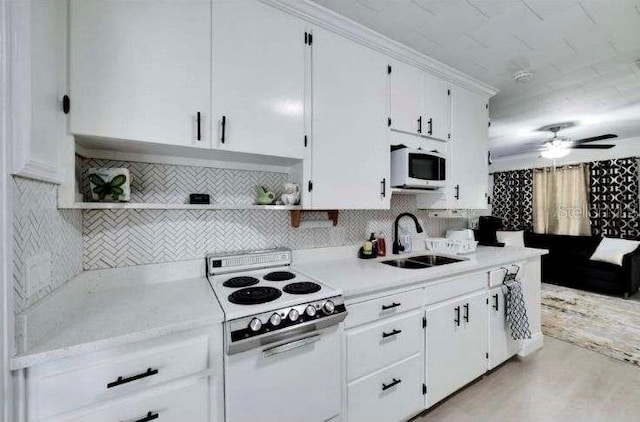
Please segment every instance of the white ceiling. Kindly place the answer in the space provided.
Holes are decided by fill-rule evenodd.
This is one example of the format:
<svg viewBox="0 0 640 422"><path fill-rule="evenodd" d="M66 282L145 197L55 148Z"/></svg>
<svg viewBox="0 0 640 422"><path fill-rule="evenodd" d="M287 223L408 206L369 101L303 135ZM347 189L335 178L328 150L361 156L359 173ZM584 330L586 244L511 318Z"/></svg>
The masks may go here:
<svg viewBox="0 0 640 422"><path fill-rule="evenodd" d="M491 100L490 146L495 157L523 152L527 143L545 140L549 134L534 131L539 127L556 122L573 121L578 125L561 133L574 139L614 132L623 138L640 136L640 68L633 63L640 58L640 0L592 0L586 1L552 0L313 0L318 3L457 69L499 88L501 92ZM526 83L514 83L513 74L523 69L534 73L533 81Z"/></svg>

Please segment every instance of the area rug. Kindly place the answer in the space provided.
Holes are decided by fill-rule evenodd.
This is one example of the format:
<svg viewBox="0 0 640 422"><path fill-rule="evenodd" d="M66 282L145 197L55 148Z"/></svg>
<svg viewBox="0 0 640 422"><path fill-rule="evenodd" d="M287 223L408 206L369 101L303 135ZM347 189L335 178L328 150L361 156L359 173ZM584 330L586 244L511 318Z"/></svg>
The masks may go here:
<svg viewBox="0 0 640 422"><path fill-rule="evenodd" d="M616 359L640 366L640 302L542 283L542 330L544 334L594 351Z"/></svg>

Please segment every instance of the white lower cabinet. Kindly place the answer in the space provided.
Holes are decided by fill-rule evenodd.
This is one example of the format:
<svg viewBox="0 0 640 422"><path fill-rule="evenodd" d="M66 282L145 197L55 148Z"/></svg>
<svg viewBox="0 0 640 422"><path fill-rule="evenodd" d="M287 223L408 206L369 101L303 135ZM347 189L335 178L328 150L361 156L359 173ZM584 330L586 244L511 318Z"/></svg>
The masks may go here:
<svg viewBox="0 0 640 422"><path fill-rule="evenodd" d="M428 406L435 404L482 374L486 371L488 317L486 300L487 294L485 289L473 294L428 307L426 311L427 327L426 342L427 402Z"/></svg>
<svg viewBox="0 0 640 422"><path fill-rule="evenodd" d="M505 304L505 296L501 286L489 290L489 354L488 369L492 369L499 365L511 357L518 353L521 348L522 342L517 340L513 340L510 333L510 329L506 322Z"/></svg>
<svg viewBox="0 0 640 422"><path fill-rule="evenodd" d="M404 420L420 412L424 407L424 397L422 391L424 360L423 355L419 353L382 370L369 375L349 384L347 389L348 401L348 421L353 422L388 422Z"/></svg>
<svg viewBox="0 0 640 422"><path fill-rule="evenodd" d="M44 363L30 368L26 372L26 385L27 421L136 421L159 420L164 421L221 422L224 416L222 346L222 330L221 325L187 332Z"/></svg>
<svg viewBox="0 0 640 422"><path fill-rule="evenodd" d="M99 422L129 421L133 422L158 420L164 422L182 422L186 421L193 422L208 421L209 407L207 378L196 382L152 395L144 395L139 398L127 399L114 404L108 405L102 408L75 416L58 418L53 421L58 422L84 422L88 421Z"/></svg>

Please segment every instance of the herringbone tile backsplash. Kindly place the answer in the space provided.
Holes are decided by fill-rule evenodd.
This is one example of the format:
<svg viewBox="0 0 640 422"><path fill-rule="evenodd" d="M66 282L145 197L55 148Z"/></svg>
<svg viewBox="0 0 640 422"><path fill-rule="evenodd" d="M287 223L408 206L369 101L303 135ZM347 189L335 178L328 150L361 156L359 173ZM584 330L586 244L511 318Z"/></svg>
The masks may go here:
<svg viewBox="0 0 640 422"><path fill-rule="evenodd" d="M53 184L16 177L13 180L13 198L14 220L13 246L14 262L13 274L14 280L14 309L16 313L38 300L82 271L83 267L82 215L79 210L57 210L57 187ZM28 286L27 273L27 260L35 256L40 257L48 264L49 272L37 278L41 281Z"/></svg>
<svg viewBox="0 0 640 422"><path fill-rule="evenodd" d="M415 212L429 236L440 236L448 228L466 227L466 221L458 219L430 219L425 212L417 211L414 197L409 195L393 196L390 210L341 211L337 227L307 229L294 229L290 227L289 213L282 211L249 210L91 210L83 212L82 222L84 245L84 269L88 270L201 258L210 252L285 246L296 249L349 245L361 242L370 232L383 233L390 240L393 220L400 212ZM132 175L131 202L185 203L190 192L211 193L214 202L233 204L244 204L253 202L256 185L266 185L278 194L287 178L287 174L115 161L87 160L82 163L82 172L85 177L89 167L128 167ZM303 218L308 219L327 218L325 213L313 213ZM88 194L88 185L84 182L84 194Z"/></svg>

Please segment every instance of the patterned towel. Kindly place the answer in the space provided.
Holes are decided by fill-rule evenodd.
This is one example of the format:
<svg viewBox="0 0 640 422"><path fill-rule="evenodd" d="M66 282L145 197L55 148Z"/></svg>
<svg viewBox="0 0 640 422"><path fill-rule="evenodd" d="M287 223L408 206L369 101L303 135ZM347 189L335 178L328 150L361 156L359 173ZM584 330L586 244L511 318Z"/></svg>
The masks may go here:
<svg viewBox="0 0 640 422"><path fill-rule="evenodd" d="M531 339L531 333L521 283L520 281L509 281L511 282L504 283L502 288L505 296L506 306L506 321L510 328L512 340L516 340Z"/></svg>

